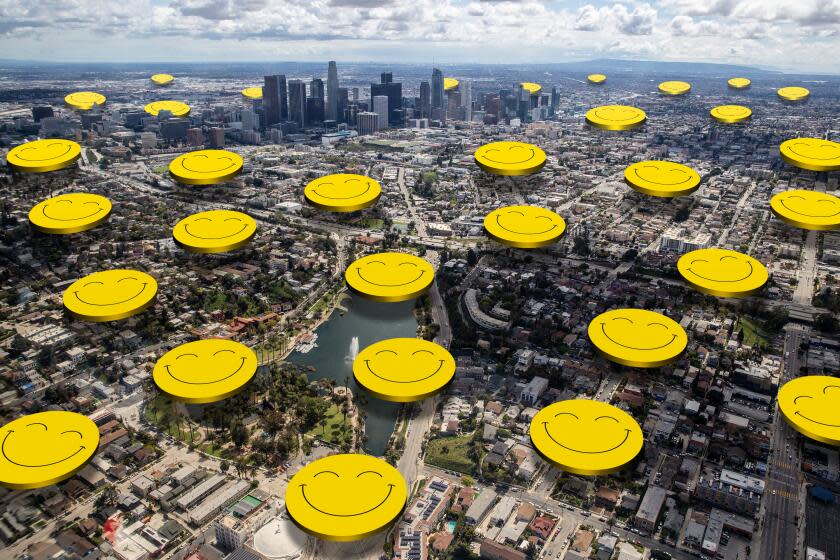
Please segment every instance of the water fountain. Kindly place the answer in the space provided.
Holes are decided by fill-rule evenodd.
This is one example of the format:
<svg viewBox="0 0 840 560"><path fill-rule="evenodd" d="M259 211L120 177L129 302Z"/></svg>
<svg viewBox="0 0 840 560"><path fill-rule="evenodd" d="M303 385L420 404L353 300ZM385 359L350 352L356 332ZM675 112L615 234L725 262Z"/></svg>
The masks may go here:
<svg viewBox="0 0 840 560"><path fill-rule="evenodd" d="M355 360L359 352L359 340L358 336L353 336L350 343L348 353L345 358L345 361L351 363Z"/></svg>

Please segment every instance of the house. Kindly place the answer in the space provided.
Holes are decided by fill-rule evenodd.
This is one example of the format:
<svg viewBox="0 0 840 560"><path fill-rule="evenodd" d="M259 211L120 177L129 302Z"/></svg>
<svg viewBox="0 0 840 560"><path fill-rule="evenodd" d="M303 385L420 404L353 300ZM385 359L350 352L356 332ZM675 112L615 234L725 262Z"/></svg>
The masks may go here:
<svg viewBox="0 0 840 560"><path fill-rule="evenodd" d="M547 539L554 527L556 521L552 518L547 516L537 516L530 522L529 528L532 532L541 537L544 541Z"/></svg>
<svg viewBox="0 0 840 560"><path fill-rule="evenodd" d="M596 494L595 501L596 505L612 511L618 502L620 494L617 490L612 489L602 485L598 490Z"/></svg>

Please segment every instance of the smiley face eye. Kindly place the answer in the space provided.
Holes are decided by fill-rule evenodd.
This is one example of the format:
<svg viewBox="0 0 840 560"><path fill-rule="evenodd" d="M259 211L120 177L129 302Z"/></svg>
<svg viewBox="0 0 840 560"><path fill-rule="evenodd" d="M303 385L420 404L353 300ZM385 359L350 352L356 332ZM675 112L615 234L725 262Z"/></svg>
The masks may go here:
<svg viewBox="0 0 840 560"><path fill-rule="evenodd" d="M431 355L435 355L431 351L423 349L422 349L415 351L411 354L414 355L418 353L423 353L423 352L427 353Z"/></svg>
<svg viewBox="0 0 840 560"><path fill-rule="evenodd" d="M813 397L805 395L803 395L796 397L793 401L794 404L796 404L799 399L803 398L807 398L812 399Z"/></svg>
<svg viewBox="0 0 840 560"><path fill-rule="evenodd" d="M313 478L317 477L323 474L331 474L338 478L341 476L337 473L333 471L325 470L326 471L321 471L317 473L313 476Z"/></svg>
<svg viewBox="0 0 840 560"><path fill-rule="evenodd" d="M833 388L840 389L840 385L827 385L827 386L823 388L823 394L826 394L826 391L831 388Z"/></svg>
<svg viewBox="0 0 840 560"><path fill-rule="evenodd" d="M409 265L417 267L418 266L416 263L410 262L404 262L397 265L400 266Z"/></svg>
<svg viewBox="0 0 840 560"><path fill-rule="evenodd" d="M523 218L525 215L525 214L519 211L515 210L512 210L507 212L509 214L518 214L522 216Z"/></svg>
<svg viewBox="0 0 840 560"><path fill-rule="evenodd" d="M381 350L375 353L377 354L374 355L378 355L382 353L390 353L396 356L399 354L395 351L391 350L384 349L386 350Z"/></svg>
<svg viewBox="0 0 840 560"><path fill-rule="evenodd" d="M69 433L74 433L78 435L80 439L83 439L83 437L82 433L76 430L66 430L68 431L61 432L61 435Z"/></svg>
<svg viewBox="0 0 840 560"><path fill-rule="evenodd" d="M695 263L700 262L704 262L708 263L710 261L703 259L695 259L690 262L691 266L692 265Z"/></svg>
<svg viewBox="0 0 840 560"><path fill-rule="evenodd" d="M601 419L609 419L615 421L616 423L620 423L619 420L611 416L605 415L604 416L600 416L594 419L597 421Z"/></svg>
<svg viewBox="0 0 840 560"><path fill-rule="evenodd" d="M562 415L568 415L574 417L574 418L579 420L579 417L576 415L572 413L568 412L560 412L556 414L555 413L555 418Z"/></svg>
<svg viewBox="0 0 840 560"><path fill-rule="evenodd" d="M177 356L176 359L177 360L183 357L187 356L191 356L197 358L198 358L198 355L193 353L185 353Z"/></svg>
<svg viewBox="0 0 840 560"><path fill-rule="evenodd" d="M48 431L48 429L47 425L39 422L34 422L36 423L31 423L26 426L29 427L34 425L38 425L43 427L45 431Z"/></svg>
<svg viewBox="0 0 840 560"><path fill-rule="evenodd" d="M97 284L104 285L104 283L102 282L96 281L92 281L83 285L83 287L86 287L90 285Z"/></svg>
<svg viewBox="0 0 840 560"><path fill-rule="evenodd" d="M721 262L725 259L732 259L737 260L737 257L736 257L732 255L724 255L719 258L719 262L720 260Z"/></svg>
<svg viewBox="0 0 840 560"><path fill-rule="evenodd" d="M657 322L652 322L647 324L647 326L651 326L654 325L659 326L667 330L668 330L668 327L665 325L661 323Z"/></svg>
<svg viewBox="0 0 840 560"><path fill-rule="evenodd" d="M136 281L139 280L135 277L125 277L118 280L117 283L127 280L134 280Z"/></svg>
<svg viewBox="0 0 840 560"><path fill-rule="evenodd" d="M628 322L632 324L634 323L631 319L624 317L615 317L611 319L614 320L623 320Z"/></svg>
<svg viewBox="0 0 840 560"><path fill-rule="evenodd" d="M222 349L217 351L213 354L214 356L220 353L227 352L234 354L236 353L233 350L229 349Z"/></svg>
<svg viewBox="0 0 840 560"><path fill-rule="evenodd" d="M386 263L382 261L376 260L372 260L367 262L369 263L367 264L379 264L385 266L386 266Z"/></svg>
<svg viewBox="0 0 840 560"><path fill-rule="evenodd" d="M358 474L357 477L357 478L363 476L361 475L370 474L374 474L380 477L380 478L384 478L383 475L375 471L369 470L368 471L364 471Z"/></svg>

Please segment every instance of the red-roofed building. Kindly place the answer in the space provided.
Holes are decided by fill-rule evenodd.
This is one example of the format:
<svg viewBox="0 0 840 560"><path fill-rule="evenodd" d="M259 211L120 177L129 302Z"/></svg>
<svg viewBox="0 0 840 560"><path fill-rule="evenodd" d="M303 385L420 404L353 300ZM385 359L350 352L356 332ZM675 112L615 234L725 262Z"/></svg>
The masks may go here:
<svg viewBox="0 0 840 560"><path fill-rule="evenodd" d="M555 525L555 521L553 518L545 516L536 516L531 522L529 526L530 530L545 540L547 539Z"/></svg>

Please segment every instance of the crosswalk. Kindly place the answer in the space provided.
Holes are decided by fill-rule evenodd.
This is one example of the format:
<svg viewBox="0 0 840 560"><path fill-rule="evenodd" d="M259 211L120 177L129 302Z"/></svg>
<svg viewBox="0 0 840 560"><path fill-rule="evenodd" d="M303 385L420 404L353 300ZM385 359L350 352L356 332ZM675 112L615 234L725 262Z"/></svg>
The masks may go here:
<svg viewBox="0 0 840 560"><path fill-rule="evenodd" d="M798 501L798 492L781 489L776 491L775 495L793 501Z"/></svg>

